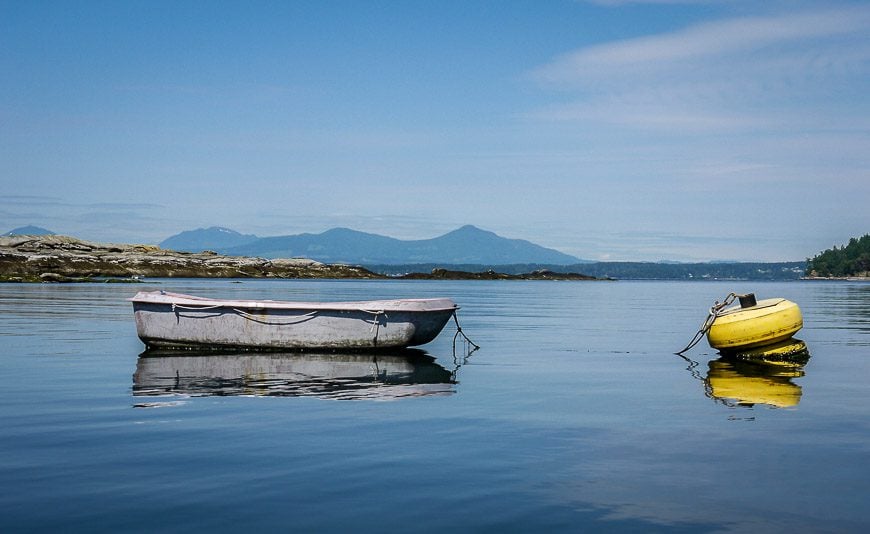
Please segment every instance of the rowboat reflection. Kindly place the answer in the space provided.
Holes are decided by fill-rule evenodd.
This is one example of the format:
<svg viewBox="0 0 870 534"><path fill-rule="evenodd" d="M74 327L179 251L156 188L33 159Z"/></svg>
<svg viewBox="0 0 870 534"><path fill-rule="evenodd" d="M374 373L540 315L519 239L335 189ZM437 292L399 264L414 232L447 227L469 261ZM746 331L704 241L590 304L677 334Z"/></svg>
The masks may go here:
<svg viewBox="0 0 870 534"><path fill-rule="evenodd" d="M706 377L701 376L695 369L697 362L690 361L689 369L693 375L704 383L706 396L728 406L744 406L765 405L778 408L783 408L797 406L802 396L802 387L791 380L805 376L804 368L810 357L808 349L803 341L791 339L778 344L751 352L747 351L739 353L721 353L719 358L708 363L708 371Z"/></svg>
<svg viewBox="0 0 870 534"><path fill-rule="evenodd" d="M197 353L149 350L139 355L133 381L133 396L181 395L200 396L312 396L331 399L369 399L386 400L433 395L449 395L454 393L455 374L436 363L435 359L422 350L407 349L386 354L338 353Z"/></svg>

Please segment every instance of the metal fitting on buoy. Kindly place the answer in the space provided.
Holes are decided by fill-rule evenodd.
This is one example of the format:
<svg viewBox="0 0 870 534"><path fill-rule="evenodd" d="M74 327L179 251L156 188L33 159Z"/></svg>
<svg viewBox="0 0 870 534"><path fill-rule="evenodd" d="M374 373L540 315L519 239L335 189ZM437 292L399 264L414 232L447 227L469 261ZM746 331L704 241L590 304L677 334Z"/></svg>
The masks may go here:
<svg viewBox="0 0 870 534"><path fill-rule="evenodd" d="M737 295L741 308L747 308L755 306L757 303L754 293L749 293L742 295Z"/></svg>

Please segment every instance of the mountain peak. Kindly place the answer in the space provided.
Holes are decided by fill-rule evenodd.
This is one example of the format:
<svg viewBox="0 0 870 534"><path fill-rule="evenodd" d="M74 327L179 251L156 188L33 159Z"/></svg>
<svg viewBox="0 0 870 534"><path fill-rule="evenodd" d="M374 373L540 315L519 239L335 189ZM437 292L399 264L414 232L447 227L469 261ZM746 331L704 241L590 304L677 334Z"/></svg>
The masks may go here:
<svg viewBox="0 0 870 534"><path fill-rule="evenodd" d="M215 226L209 228L206 230L210 230L228 234L233 235L242 235L242 234L234 230L223 227Z"/></svg>
<svg viewBox="0 0 870 534"><path fill-rule="evenodd" d="M453 232L474 233L492 233L494 232L487 231L473 225L468 224L461 227Z"/></svg>
<svg viewBox="0 0 870 534"><path fill-rule="evenodd" d="M28 235L56 235L56 233L50 230L40 227L33 225L29 225L17 228L16 228L2 235L5 236Z"/></svg>
<svg viewBox="0 0 870 534"><path fill-rule="evenodd" d="M467 224L440 237L450 236L459 237L486 236L487 237L498 236L493 232L482 229L473 225Z"/></svg>
<svg viewBox="0 0 870 534"><path fill-rule="evenodd" d="M348 228L344 227L335 227L325 231L318 235L325 236L335 236L358 235L372 235L370 234L366 234L362 232Z"/></svg>
<svg viewBox="0 0 870 534"><path fill-rule="evenodd" d="M214 226L207 228L199 228L195 230L185 231L170 237L159 244L161 248L180 251L195 252L218 249L242 245L256 241L258 237L254 235L246 235L225 227Z"/></svg>

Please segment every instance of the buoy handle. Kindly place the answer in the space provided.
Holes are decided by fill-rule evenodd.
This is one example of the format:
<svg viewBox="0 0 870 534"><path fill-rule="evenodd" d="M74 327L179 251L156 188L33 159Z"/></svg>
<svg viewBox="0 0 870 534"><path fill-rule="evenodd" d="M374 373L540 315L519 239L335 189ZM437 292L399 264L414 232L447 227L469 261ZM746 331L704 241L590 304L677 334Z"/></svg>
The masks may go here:
<svg viewBox="0 0 870 534"><path fill-rule="evenodd" d="M743 309L755 306L757 303L756 298L754 293L747 293L749 294L737 295L739 300L740 306Z"/></svg>

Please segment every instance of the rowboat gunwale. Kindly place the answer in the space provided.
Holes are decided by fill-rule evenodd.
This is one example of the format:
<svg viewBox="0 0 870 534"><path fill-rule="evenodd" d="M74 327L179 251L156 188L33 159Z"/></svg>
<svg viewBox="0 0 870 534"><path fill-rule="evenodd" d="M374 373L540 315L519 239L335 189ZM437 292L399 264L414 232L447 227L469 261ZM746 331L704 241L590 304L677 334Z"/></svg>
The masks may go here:
<svg viewBox="0 0 870 534"><path fill-rule="evenodd" d="M164 304L180 306L207 307L227 307L255 309L297 310L352 311L381 311L428 312L452 310L459 310L458 306L450 298L428 298L356 301L332 301L315 302L268 300L217 299L163 291L138 292L134 297L126 300L136 303Z"/></svg>

